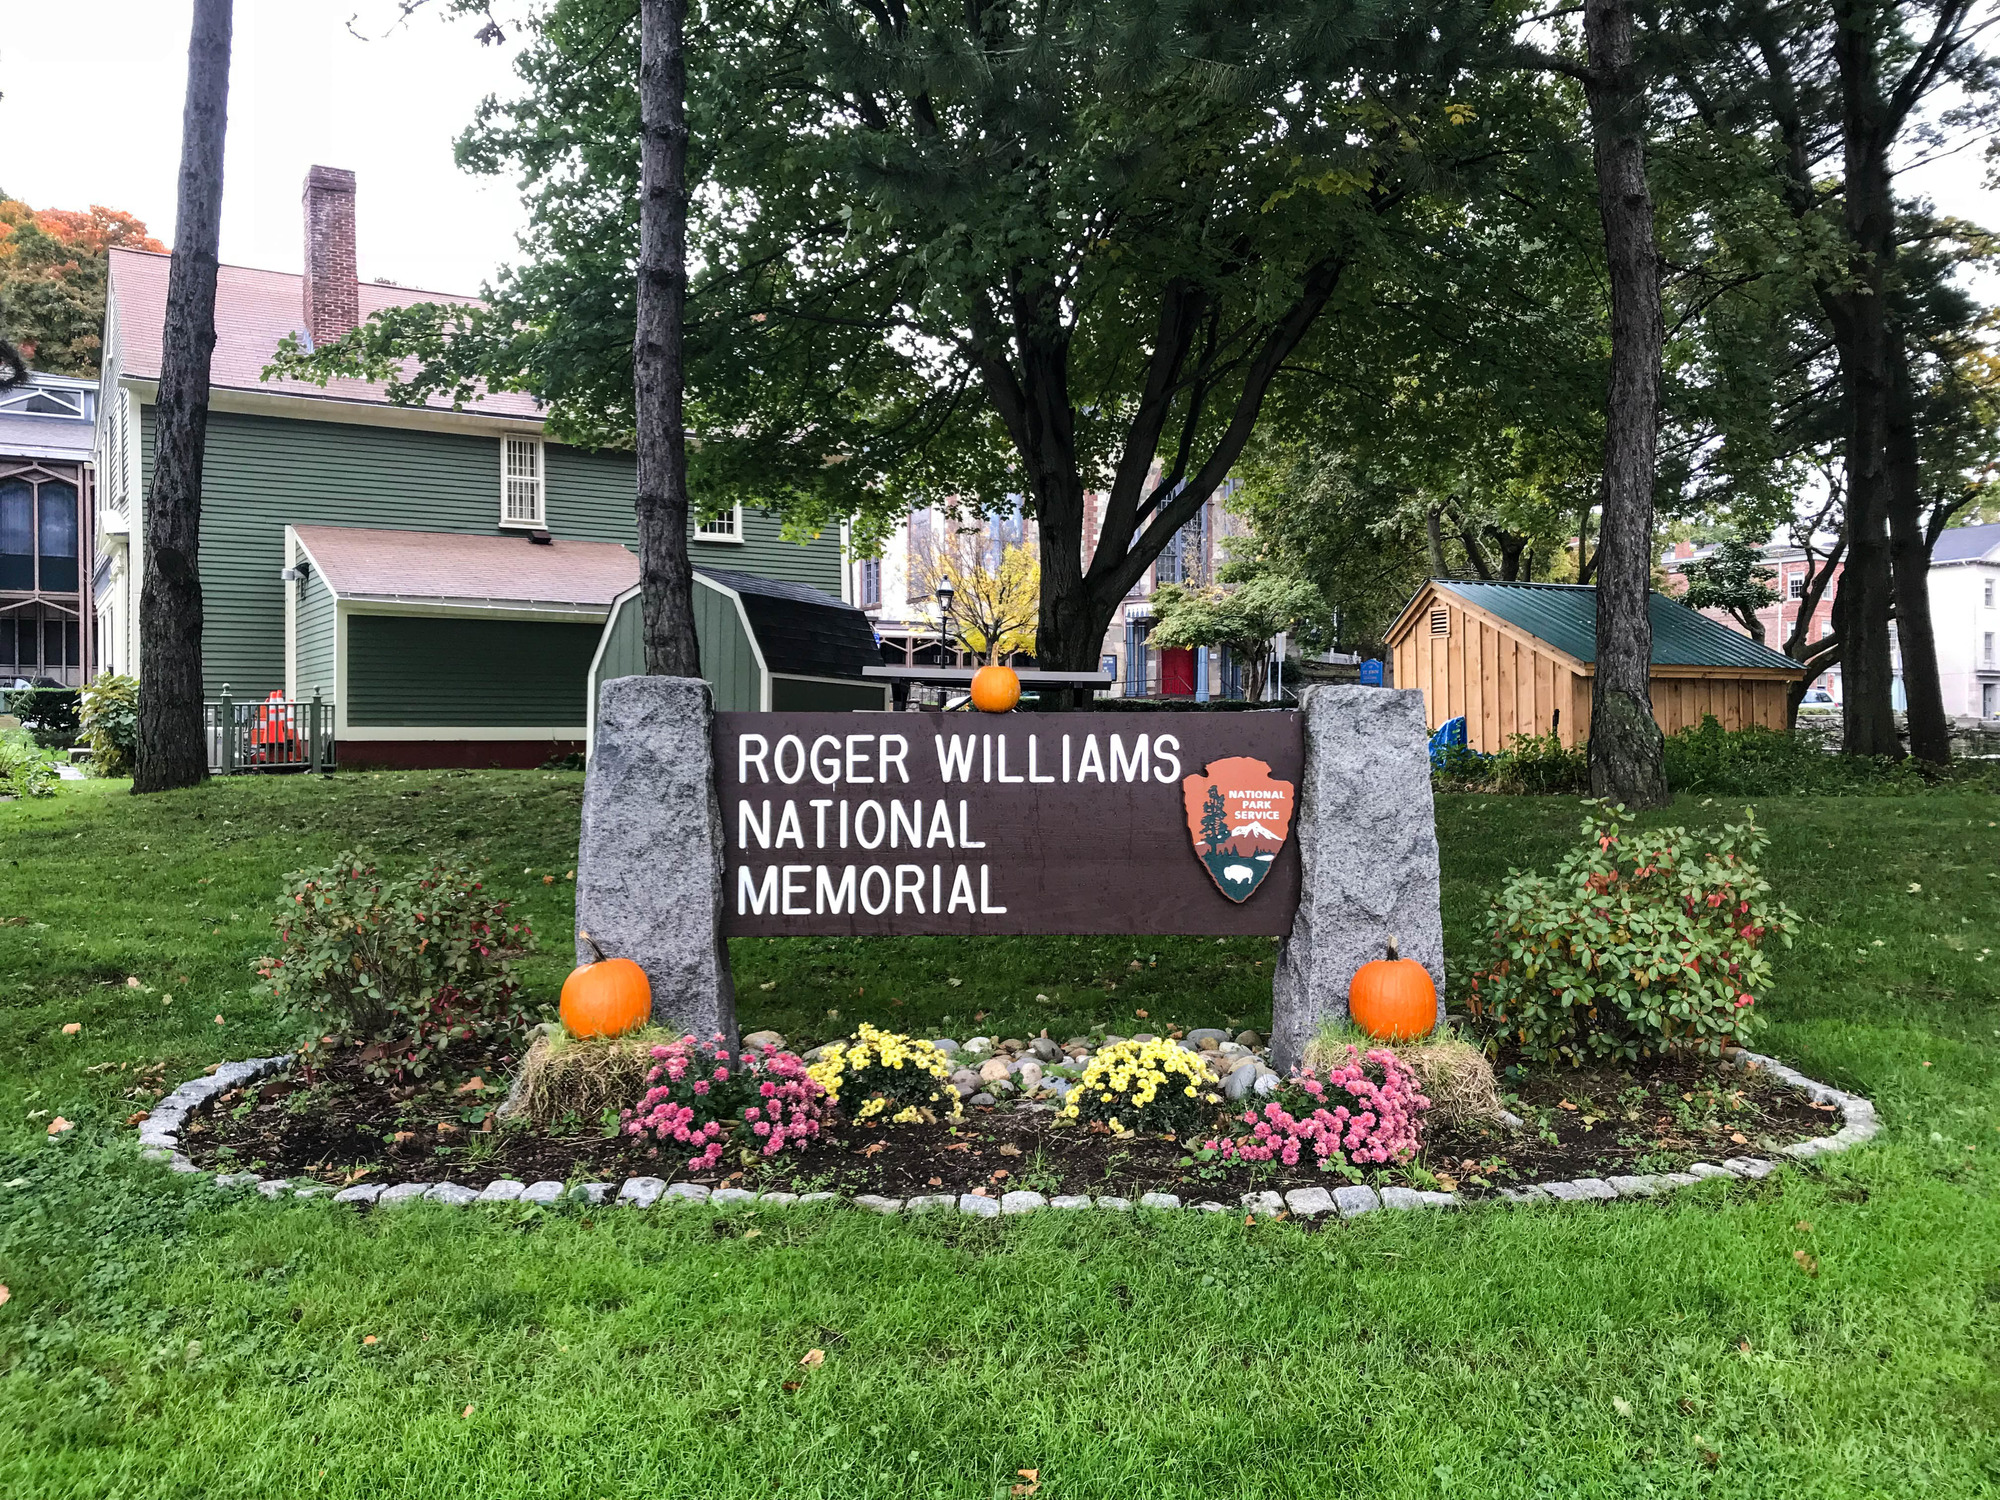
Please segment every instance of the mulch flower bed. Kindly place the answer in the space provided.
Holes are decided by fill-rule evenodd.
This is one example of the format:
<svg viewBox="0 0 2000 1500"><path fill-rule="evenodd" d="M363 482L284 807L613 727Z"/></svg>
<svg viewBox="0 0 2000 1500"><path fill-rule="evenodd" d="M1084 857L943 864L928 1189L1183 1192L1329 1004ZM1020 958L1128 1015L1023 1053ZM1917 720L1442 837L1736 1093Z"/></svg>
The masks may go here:
<svg viewBox="0 0 2000 1500"><path fill-rule="evenodd" d="M310 1078L285 1074L225 1094L183 1130L183 1149L203 1168L315 1179L332 1185L421 1180L480 1186L497 1179L611 1181L635 1175L757 1189L889 1196L1008 1191L1136 1197L1148 1191L1234 1203L1242 1193L1359 1181L1451 1190L1472 1198L1535 1181L1671 1172L1697 1161L1772 1154L1778 1147L1837 1129L1837 1110L1763 1075L1694 1056L1572 1070L1525 1066L1503 1053L1497 1061L1501 1090L1523 1127L1428 1128L1417 1160L1354 1175L1322 1171L1312 1162L1224 1163L1184 1140L1123 1136L1058 1121L1049 1105L1026 1102L967 1107L962 1121L932 1125L834 1123L808 1149L744 1162L734 1151L714 1170L689 1173L686 1150L610 1131L600 1122L580 1122L552 1132L498 1121L495 1112L505 1093L505 1064L419 1088L398 1088L367 1078L353 1053L335 1053ZM1218 1117L1216 1134L1241 1117L1242 1105Z"/></svg>

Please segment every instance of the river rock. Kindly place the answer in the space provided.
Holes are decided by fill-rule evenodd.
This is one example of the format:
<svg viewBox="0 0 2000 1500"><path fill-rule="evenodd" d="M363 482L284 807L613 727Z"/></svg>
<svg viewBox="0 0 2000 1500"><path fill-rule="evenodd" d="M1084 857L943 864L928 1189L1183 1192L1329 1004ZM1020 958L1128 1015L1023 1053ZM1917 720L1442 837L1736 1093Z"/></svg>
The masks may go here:
<svg viewBox="0 0 2000 1500"><path fill-rule="evenodd" d="M983 1091L972 1094L966 1102L976 1107L993 1107L998 1101L993 1094Z"/></svg>
<svg viewBox="0 0 2000 1500"><path fill-rule="evenodd" d="M932 1046L948 1058L957 1056L961 1050L960 1045L956 1040L945 1038L933 1041Z"/></svg>
<svg viewBox="0 0 2000 1500"><path fill-rule="evenodd" d="M1053 1063L1063 1056L1063 1049L1045 1035L1030 1040L1029 1047L1036 1058L1045 1063Z"/></svg>
<svg viewBox="0 0 2000 1500"><path fill-rule="evenodd" d="M1256 1077L1254 1068L1246 1066L1233 1069L1223 1081L1222 1090L1225 1099L1233 1103L1242 1101L1250 1092Z"/></svg>
<svg viewBox="0 0 2000 1500"><path fill-rule="evenodd" d="M1008 1079L1012 1070L1007 1060L1000 1057L990 1057L979 1066L977 1073L978 1080L983 1083L991 1083Z"/></svg>
<svg viewBox="0 0 2000 1500"><path fill-rule="evenodd" d="M1015 1085L1025 1094L1036 1093L1043 1085L1043 1069L1041 1063L1032 1058L1023 1061L1014 1076Z"/></svg>
<svg viewBox="0 0 2000 1500"><path fill-rule="evenodd" d="M1252 1030L1246 1030L1238 1034L1234 1039L1237 1044L1253 1049L1261 1048L1263 1041L1259 1034Z"/></svg>

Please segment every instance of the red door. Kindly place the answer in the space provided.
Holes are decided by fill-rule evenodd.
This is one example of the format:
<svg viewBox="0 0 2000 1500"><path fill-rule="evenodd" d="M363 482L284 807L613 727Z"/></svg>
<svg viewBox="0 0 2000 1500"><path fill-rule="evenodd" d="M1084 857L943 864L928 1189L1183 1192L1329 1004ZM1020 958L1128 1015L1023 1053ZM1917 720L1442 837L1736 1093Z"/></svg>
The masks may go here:
<svg viewBox="0 0 2000 1500"><path fill-rule="evenodd" d="M1195 691L1195 652L1193 648L1161 648L1161 692L1168 696L1193 696Z"/></svg>

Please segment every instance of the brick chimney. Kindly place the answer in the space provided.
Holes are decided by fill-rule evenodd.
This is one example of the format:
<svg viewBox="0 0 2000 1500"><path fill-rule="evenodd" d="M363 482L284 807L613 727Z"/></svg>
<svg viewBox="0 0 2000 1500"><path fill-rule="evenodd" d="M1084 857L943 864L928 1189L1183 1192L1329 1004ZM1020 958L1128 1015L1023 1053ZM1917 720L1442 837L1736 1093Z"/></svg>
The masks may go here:
<svg viewBox="0 0 2000 1500"><path fill-rule="evenodd" d="M315 165L308 170L303 193L305 244L305 268L303 280L303 310L305 326L315 348L337 340L360 322L355 247L355 176L351 171Z"/></svg>

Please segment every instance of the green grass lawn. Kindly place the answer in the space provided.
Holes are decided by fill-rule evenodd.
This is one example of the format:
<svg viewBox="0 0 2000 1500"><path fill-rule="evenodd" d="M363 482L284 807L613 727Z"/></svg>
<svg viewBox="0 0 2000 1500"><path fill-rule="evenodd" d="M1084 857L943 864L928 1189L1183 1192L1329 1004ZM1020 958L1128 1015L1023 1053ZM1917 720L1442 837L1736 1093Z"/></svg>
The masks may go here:
<svg viewBox="0 0 2000 1500"><path fill-rule="evenodd" d="M191 793L133 800L119 784L70 785L53 801L0 805L0 1322L0 1496L62 1496L991 1497L1038 1470L1041 1496L1976 1496L2000 1490L2000 800L1981 792L1761 802L1776 888L1805 919L1798 948L1780 955L1764 1048L1879 1102L1887 1131L1874 1147L1756 1183L1712 1183L1651 1204L1373 1216L1317 1231L1189 1215L885 1220L850 1210L758 1214L408 1210L363 1216L323 1203L251 1203L138 1161L124 1124L137 1071L159 1064L169 1085L218 1059L271 1052L294 1040L250 984L281 874L361 843L392 865L451 850L486 864L546 938L526 974L551 999L566 967L579 776L490 772L220 782ZM800 940L736 945L742 1018L807 1044L865 1021L956 1036L1078 1029L1267 1021L1272 947L1262 940ZM1463 796L1440 803L1448 946L1471 953L1483 901L1510 865L1551 864L1579 821L1571 802ZM1670 817L1706 823L1741 807L1685 798ZM78 1125L51 1143L51 1115Z"/></svg>

